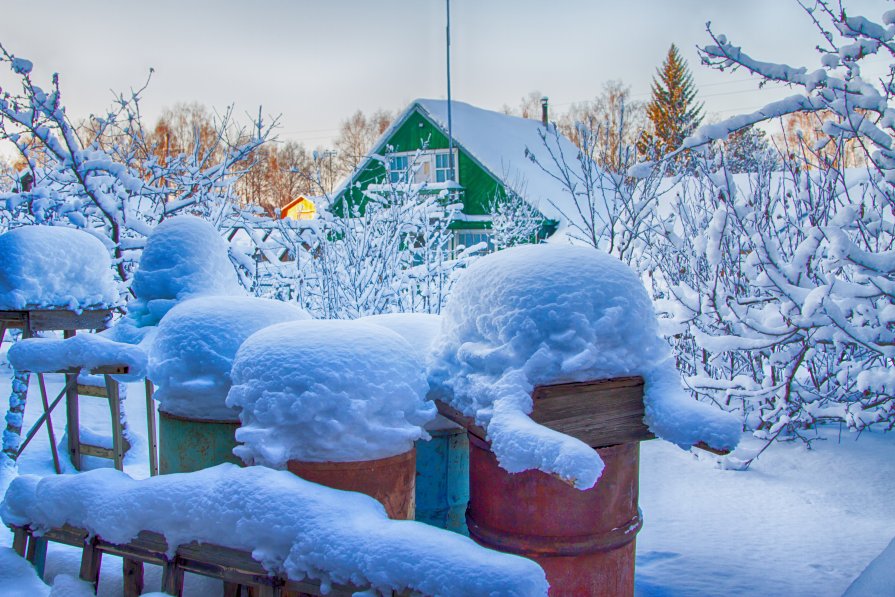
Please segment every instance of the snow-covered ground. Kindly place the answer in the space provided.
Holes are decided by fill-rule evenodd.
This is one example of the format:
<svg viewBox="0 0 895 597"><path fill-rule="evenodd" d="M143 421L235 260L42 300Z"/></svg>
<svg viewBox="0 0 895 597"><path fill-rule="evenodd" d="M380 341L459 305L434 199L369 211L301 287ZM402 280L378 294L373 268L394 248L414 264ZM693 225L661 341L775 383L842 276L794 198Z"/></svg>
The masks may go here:
<svg viewBox="0 0 895 597"><path fill-rule="evenodd" d="M644 596L673 595L841 595L852 581L895 537L895 434L865 432L857 442L854 435L833 428L823 430L810 451L801 444L776 445L764 453L747 472L719 469L712 458L700 458L657 439L642 445L641 505L646 523L638 539L637 593ZM142 384L129 384L126 410L131 430L138 439L125 461L126 471L136 478L147 477L147 458L144 438L145 414ZM46 432L42 430L20 458L20 473L54 474ZM55 544L50 549L46 578L51 581L58 574L78 575L80 551ZM121 595L121 569L115 558L104 556L99 595ZM108 406L100 399L82 400L82 421L101 429L108 424ZM187 576L186 595L215 594L214 581ZM6 362L7 342L0 350L0 400L6 401L10 390L10 372ZM41 409L37 385L33 382L26 414L27 428ZM146 590L158 590L160 570L147 565ZM53 414L58 439L64 430L64 409ZM738 451L744 454L757 451L758 443L746 437ZM0 575L4 595L13 585L7 569ZM0 527L0 547L11 546L11 534ZM61 387L57 376L50 376L49 391L55 395ZM23 589L34 580L21 577ZM0 477L0 490L9 482Z"/></svg>

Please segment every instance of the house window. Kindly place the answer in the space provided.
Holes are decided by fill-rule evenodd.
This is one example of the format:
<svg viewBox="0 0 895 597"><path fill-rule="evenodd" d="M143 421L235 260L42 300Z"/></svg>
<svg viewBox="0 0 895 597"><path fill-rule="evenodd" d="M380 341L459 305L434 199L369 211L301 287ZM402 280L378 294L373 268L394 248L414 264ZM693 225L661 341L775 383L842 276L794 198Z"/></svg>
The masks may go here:
<svg viewBox="0 0 895 597"><path fill-rule="evenodd" d="M447 152L439 152L435 154L435 182L445 182L451 179L450 173L451 165L450 154Z"/></svg>
<svg viewBox="0 0 895 597"><path fill-rule="evenodd" d="M448 150L432 150L419 152L404 152L389 155L389 182L394 183L443 183L452 179L457 182L457 154L455 149L454 158L454 176L450 177L451 167L450 155Z"/></svg>
<svg viewBox="0 0 895 597"><path fill-rule="evenodd" d="M408 155L394 155L389 157L389 178L391 183L399 183L408 181L408 165Z"/></svg>
<svg viewBox="0 0 895 597"><path fill-rule="evenodd" d="M468 249L484 242L485 246L478 252L488 252L492 250L490 235L487 230L459 230L455 233L454 240L454 246L455 250Z"/></svg>

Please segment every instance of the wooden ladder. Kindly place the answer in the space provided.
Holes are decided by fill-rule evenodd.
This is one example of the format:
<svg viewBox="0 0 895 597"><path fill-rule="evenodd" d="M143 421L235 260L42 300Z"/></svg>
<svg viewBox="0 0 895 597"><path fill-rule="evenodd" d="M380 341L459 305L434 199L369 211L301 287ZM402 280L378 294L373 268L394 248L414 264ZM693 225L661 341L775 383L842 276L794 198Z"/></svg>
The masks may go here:
<svg viewBox="0 0 895 597"><path fill-rule="evenodd" d="M126 425L122 418L121 385L108 374L103 374L104 386L96 386L78 382L76 377L76 383L67 391L66 410L69 456L74 467L78 470L82 470L81 456L90 456L112 460L116 469L123 471L123 457L130 446L124 436ZM80 436L80 418L79 405L82 396L98 397L107 400L110 408L112 436L112 448L82 442Z"/></svg>

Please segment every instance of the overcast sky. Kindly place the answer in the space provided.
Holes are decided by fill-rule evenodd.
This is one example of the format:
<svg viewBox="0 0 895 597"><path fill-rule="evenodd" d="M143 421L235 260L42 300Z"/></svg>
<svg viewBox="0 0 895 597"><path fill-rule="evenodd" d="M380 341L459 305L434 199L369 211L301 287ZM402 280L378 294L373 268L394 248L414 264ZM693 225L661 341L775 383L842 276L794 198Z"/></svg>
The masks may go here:
<svg viewBox="0 0 895 597"><path fill-rule="evenodd" d="M125 0L3 0L0 40L10 52L34 61L37 81L59 72L70 116L80 117L108 106L112 91L141 85L151 66L156 70L142 107L152 123L163 107L193 100L218 109L234 103L238 111L282 115L280 138L299 140L311 147L331 142L341 120L356 110L399 109L416 97L445 98L445 0L254 0L157 0L140 2ZM650 81L671 43L677 43L690 65L707 112L727 115L752 110L787 93L772 89L759 90L746 73L718 74L699 64L695 46L706 43L705 21L759 58L818 67L813 48L820 39L795 0L452 0L452 97L492 110L515 105L533 89L548 95L555 111L596 96L605 80L622 79L638 99L648 99ZM879 0L850 0L851 13L877 17L892 4Z"/></svg>

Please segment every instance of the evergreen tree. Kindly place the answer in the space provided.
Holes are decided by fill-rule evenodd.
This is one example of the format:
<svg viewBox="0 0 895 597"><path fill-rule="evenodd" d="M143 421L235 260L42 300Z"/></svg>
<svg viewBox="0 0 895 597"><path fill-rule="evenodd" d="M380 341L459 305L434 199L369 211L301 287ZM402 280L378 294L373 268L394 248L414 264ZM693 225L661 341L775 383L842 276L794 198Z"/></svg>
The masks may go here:
<svg viewBox="0 0 895 597"><path fill-rule="evenodd" d="M673 43L662 66L657 72L652 84L652 98L646 109L652 130L643 134L638 144L638 149L641 154L653 159L666 154L678 148L684 139L698 127L702 120L702 104L696 102L696 90L688 66Z"/></svg>

